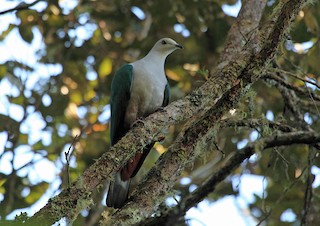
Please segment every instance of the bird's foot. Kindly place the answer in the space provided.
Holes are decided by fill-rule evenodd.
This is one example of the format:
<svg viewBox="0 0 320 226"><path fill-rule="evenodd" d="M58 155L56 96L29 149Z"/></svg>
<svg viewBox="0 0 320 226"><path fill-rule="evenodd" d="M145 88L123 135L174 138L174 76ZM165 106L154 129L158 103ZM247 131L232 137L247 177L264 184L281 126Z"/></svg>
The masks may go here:
<svg viewBox="0 0 320 226"><path fill-rule="evenodd" d="M166 107L160 107L154 112L164 112L165 111L164 108Z"/></svg>
<svg viewBox="0 0 320 226"><path fill-rule="evenodd" d="M132 123L131 128L138 126L139 123L142 123L144 126L144 122L142 117L140 118L139 118L135 121Z"/></svg>

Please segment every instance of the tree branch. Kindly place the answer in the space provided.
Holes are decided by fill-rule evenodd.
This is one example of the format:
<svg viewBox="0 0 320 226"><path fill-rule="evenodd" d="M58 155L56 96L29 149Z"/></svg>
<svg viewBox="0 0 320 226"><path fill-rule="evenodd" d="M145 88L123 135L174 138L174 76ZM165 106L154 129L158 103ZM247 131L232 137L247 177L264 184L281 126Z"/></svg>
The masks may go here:
<svg viewBox="0 0 320 226"><path fill-rule="evenodd" d="M147 179L139 186L142 190L134 193L134 202L129 202L122 210L117 212L113 217L117 224L127 224L129 219L135 224L151 214L153 210L164 198L166 193L172 186L173 182L178 178L179 174L185 165L194 159L196 154L195 149L202 147L197 145L202 135L206 135L210 128L225 112L236 104L245 89L261 76L261 72L269 61L273 58L279 44L288 30L296 14L307 0L290 0L280 5L272 16L273 22L265 29L266 33L263 37L261 51L256 55L252 48L246 46L240 57L230 62L224 67L218 69L210 79L201 87L186 97L171 104L161 112L156 113L148 117L141 126L134 128L111 149L103 155L74 182L69 190L64 190L57 196L51 199L48 204L32 217L30 222L46 222L53 223L64 217L72 220L76 218L80 211L92 204L91 193L95 188L103 183L107 178L111 178L120 167L145 146L154 141L160 140L163 136L162 131L170 125L183 121L199 113L199 111L213 106L219 99L216 110L212 108L199 120L193 120L189 127L182 131L175 144L163 155L155 168L148 174ZM151 195L151 199L145 197L147 192ZM205 129L202 123L208 123ZM132 210L130 206L139 208ZM164 179L159 184L159 178Z"/></svg>
<svg viewBox="0 0 320 226"><path fill-rule="evenodd" d="M264 77L264 78L272 80L277 82L283 86L289 89L294 91L298 94L302 95L306 97L313 98L315 100L320 101L320 96L319 96L312 92L308 92L308 91L299 87L297 87L288 82L276 75L267 73ZM308 89L308 87L305 88Z"/></svg>
<svg viewBox="0 0 320 226"><path fill-rule="evenodd" d="M98 186L102 184L107 178L111 179L113 175L119 168L139 151L142 151L145 146L154 141L160 140L163 136L162 132L170 125L184 121L197 114L197 112L204 108L214 104L224 92L231 88L232 84L236 79L237 75L251 60L247 57L232 62L226 67L221 70L200 88L194 91L189 95L182 99L172 103L162 111L154 114L146 118L142 126L135 127L129 132L115 145L103 155L74 182L69 190L64 190L57 196L49 200L48 204L33 216L30 220L32 222L46 222L53 223L64 217L73 219L82 211L80 207L92 205L92 201L89 194ZM77 206L80 201L83 205ZM224 77L224 79L219 78Z"/></svg>
<svg viewBox="0 0 320 226"><path fill-rule="evenodd" d="M262 71L271 60L275 54L278 46L285 36L294 18L307 1L287 1L284 3L280 3L271 17L271 22L261 29L261 37L266 37L261 41L261 49L256 55L252 48L250 55L246 50L240 58L244 60L238 64L244 68L233 72L233 74L237 76L237 80L232 80L233 87L224 93L215 105L211 108L201 117L192 119L185 129L180 132L174 144L170 146L168 150L159 160L156 165L149 173L144 180L133 193L131 202L127 203L124 207L113 215L111 222L106 222L115 225L133 225L141 223L147 217L151 215L154 210L166 196L167 192L173 187L173 182L178 179L182 170L188 163L193 162L195 158L203 149L210 134L211 128L215 126L221 118L228 110L233 108L238 102L240 98L248 87L262 75ZM235 62L231 61L220 71L216 71L216 76L224 80L223 72L232 67ZM257 45L251 45L251 47L255 47Z"/></svg>
<svg viewBox="0 0 320 226"><path fill-rule="evenodd" d="M313 130L304 120L304 115L300 107L297 103L297 99L298 99L295 92L286 86L282 84L286 82L283 78L282 80L285 82L278 81L277 86L281 93L285 101L284 101L289 110L292 112L293 116L298 127L304 130L308 131L313 132ZM312 190L312 179L313 181L311 170L311 166L313 165L314 159L312 149L308 148L308 160L307 175L305 192L304 203L301 220L301 225L308 225L310 220L308 217L311 206L313 193ZM318 149L320 148L318 144L316 144L312 145ZM309 96L313 99L315 97Z"/></svg>
<svg viewBox="0 0 320 226"><path fill-rule="evenodd" d="M244 1L238 16L235 23L234 22L229 31L224 49L221 54L218 67L222 67L222 65L226 65L226 63L237 58L237 54L238 55L245 45L254 45L252 49L256 49L254 50L257 51L259 43L258 36L258 28L267 0L262 0L258 1Z"/></svg>
<svg viewBox="0 0 320 226"><path fill-rule="evenodd" d="M277 73L282 73L289 76L301 81L305 83L309 83L309 84L313 85L319 89L320 89L320 85L315 81L314 83L313 81L302 78L298 75L294 73L277 68L274 68L270 70ZM307 73L303 72L303 70L299 67L295 65L290 62L292 65L300 71L300 73L303 73L305 77L308 77Z"/></svg>
<svg viewBox="0 0 320 226"><path fill-rule="evenodd" d="M34 5L40 2L41 1L43 0L37 0L31 3L27 3L23 2L20 3L15 7L14 8L3 11L0 12L0 15L2 15L10 12L22 10L28 9Z"/></svg>
<svg viewBox="0 0 320 226"><path fill-rule="evenodd" d="M209 194L215 190L217 184L221 182L237 168L238 168L243 161L249 158L254 154L262 151L269 148L286 145L299 144L314 144L320 142L320 133L299 131L300 132L292 132L273 136L266 138L259 139L259 140L236 152L233 152L229 158L225 160L225 162L220 169L213 173L211 177L207 179L204 183L195 190L183 198L176 207L170 209L165 212L159 217L150 218L143 223L143 225L159 225L174 221L175 222L179 220L179 218L183 217L188 210L200 202Z"/></svg>
<svg viewBox="0 0 320 226"><path fill-rule="evenodd" d="M257 129L266 126L272 129L281 131L282 132L292 132L298 130L295 128L290 126L283 123L270 121L265 119L244 119L242 120L222 120L220 123L220 128L231 127L249 127L255 129Z"/></svg>

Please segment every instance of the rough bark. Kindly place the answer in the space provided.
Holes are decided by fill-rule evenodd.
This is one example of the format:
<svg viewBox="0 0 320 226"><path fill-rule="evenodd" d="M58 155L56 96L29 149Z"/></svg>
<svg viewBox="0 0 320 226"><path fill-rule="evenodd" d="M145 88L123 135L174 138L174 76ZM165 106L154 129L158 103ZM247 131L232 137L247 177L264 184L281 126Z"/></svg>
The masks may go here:
<svg viewBox="0 0 320 226"><path fill-rule="evenodd" d="M293 20L303 5L311 1L303 0L292 0L288 1L281 1L271 17L270 21L260 30L260 45L255 38L242 48L237 57L229 61L224 65L220 65L208 81L201 87L186 97L171 104L162 111L152 115L145 120L144 124L132 129L125 137L103 155L74 182L70 189L62 191L59 195L51 199L48 204L33 216L29 222L41 224L53 223L64 217L74 220L82 209L87 208L92 204L91 192L103 183L107 178L111 178L116 171L137 152L143 150L143 147L154 141L161 140L163 136L162 131L170 125L189 119L195 115L202 116L192 118L170 149L160 159L143 182L134 193L132 200L122 209L114 214L111 220L113 225L127 225L138 224L148 217L165 197L185 165L192 161L201 149L201 142L209 136L210 129L214 126L225 112L234 107L250 85L260 77L263 71L275 54L278 46L287 33Z"/></svg>
<svg viewBox="0 0 320 226"><path fill-rule="evenodd" d="M261 139L238 151L231 154L225 161L220 169L215 172L199 187L194 191L189 194L180 201L178 206L169 210L164 211L160 216L146 219L141 225L174 225L179 219L179 218L183 217L188 210L204 199L207 195L215 190L217 184L221 182L235 170L245 160L249 158L254 154L262 151L268 148L281 146L285 145L300 144L315 144L320 142L320 134L313 132L303 132L299 131L297 132L292 132L284 134L271 136L271 137Z"/></svg>
<svg viewBox="0 0 320 226"><path fill-rule="evenodd" d="M261 45L254 43L243 48L236 60L229 61L225 66L215 72L212 78L217 78L228 81L227 87L232 87L222 94L222 96L203 116L192 118L183 131L181 131L174 144L170 146L168 150L159 160L154 168L149 173L143 182L140 184L132 195L132 200L120 210L113 215L111 221L111 225L133 225L141 223L144 219L152 214L154 210L164 199L169 190L173 187L174 182L178 179L182 170L188 163L193 162L195 158L205 147L205 141L211 134L211 130L218 122L225 113L236 106L240 98L250 86L254 82L261 76L263 71L276 54L277 48L289 30L291 23L306 1L282 1L271 16L270 21L264 26L262 26L260 34L261 41ZM260 51L256 52L257 48Z"/></svg>

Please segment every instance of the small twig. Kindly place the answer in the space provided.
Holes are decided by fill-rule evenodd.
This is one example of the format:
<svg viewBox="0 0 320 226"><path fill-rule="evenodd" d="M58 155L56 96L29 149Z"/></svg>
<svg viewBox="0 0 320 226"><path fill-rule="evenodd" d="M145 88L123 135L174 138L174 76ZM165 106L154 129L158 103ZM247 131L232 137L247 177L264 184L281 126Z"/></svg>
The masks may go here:
<svg viewBox="0 0 320 226"><path fill-rule="evenodd" d="M300 77L294 73L287 71L277 68L276 68L271 69L275 72L279 73L283 73L292 77L299 80L305 82L303 83L308 83L313 85L320 89L320 85L317 83ZM298 70L306 76L308 77L308 76L302 69L295 65L292 64L292 63L290 64L297 68L298 68Z"/></svg>
<svg viewBox="0 0 320 226"><path fill-rule="evenodd" d="M288 75L295 78L300 80L303 81L308 91L310 97L313 102L316 109L319 114L319 111L316 104L314 98L315 100L314 93L311 93L307 86L307 82L308 83L315 86L319 89L320 89L320 85L316 82L311 81L300 77L293 73L284 71L285 70L277 69L284 72ZM285 58L286 61L288 62L299 71L305 76L308 77L308 75L302 68L298 66L293 63L289 59Z"/></svg>
<svg viewBox="0 0 320 226"><path fill-rule="evenodd" d="M248 159L259 150L262 151L273 147L290 145L295 144L310 144L317 143L320 139L320 134L313 132L298 131L294 132L291 132L279 135L279 134L264 138L262 138L250 144L244 148L233 153L228 156L219 168L219 169L212 173L211 177L201 184L198 188L181 199L180 202L184 204L183 206L179 206L180 208L178 211L175 207L167 210L160 215L161 216L156 218L148 220L144 225L158 225L154 223L156 223L162 222L163 226L164 224L162 220L166 221L169 217L180 217L185 213L192 207L204 199L207 195L215 190L218 183L222 181L234 171L244 160ZM288 187L284 189L279 198L275 203L274 206L277 206L285 197L288 192L300 179L305 172L306 168L304 168L301 174L295 180L290 183ZM269 210L258 224L259 225L271 215L272 209ZM181 215L177 216L177 211ZM153 223L155 221L157 222Z"/></svg>
<svg viewBox="0 0 320 226"><path fill-rule="evenodd" d="M263 176L262 185L262 203L261 205L264 212L266 209L265 203L266 199L266 189L264 185L265 181L267 182L267 180L266 176Z"/></svg>
<svg viewBox="0 0 320 226"><path fill-rule="evenodd" d="M220 128L233 127L245 127L252 128L258 131L259 132L260 128L264 126L266 126L274 130L278 130L282 132L292 132L297 131L296 129L286 124L279 122L274 122L263 119L253 118L251 119L229 120L222 120L220 124Z"/></svg>
<svg viewBox="0 0 320 226"><path fill-rule="evenodd" d="M265 220L271 216L272 210L270 210L266 213L268 214L265 214L263 218L256 224L256 226L260 226Z"/></svg>
<svg viewBox="0 0 320 226"><path fill-rule="evenodd" d="M311 151L309 146L308 155L308 161L307 172L307 176L305 192L304 203L302 215L301 224L299 225L303 226L308 225L308 218L310 210L313 194L312 184L313 180L311 172L311 166L313 165L313 161L312 150Z"/></svg>
<svg viewBox="0 0 320 226"><path fill-rule="evenodd" d="M300 175L296 178L295 179L295 180L290 183L290 185L283 190L280 197L277 200L273 206L257 224L256 226L258 226L260 225L267 219L271 216L273 208L279 205L280 202L285 198L287 193L293 188L296 183L300 181L300 179L304 174L307 168L305 166L302 171Z"/></svg>
<svg viewBox="0 0 320 226"><path fill-rule="evenodd" d="M174 200L175 200L178 205L179 205L179 201L174 195L172 196Z"/></svg>
<svg viewBox="0 0 320 226"><path fill-rule="evenodd" d="M70 163L70 159L72 155L72 151L71 149L74 145L76 141L79 136L77 135L76 135L73 140L71 144L68 149L69 150L65 152L65 158L67 166L67 178L68 184L68 188L69 190L71 185L70 182L70 178L69 169Z"/></svg>
<svg viewBox="0 0 320 226"><path fill-rule="evenodd" d="M311 93L309 89L308 90L306 83L305 85L308 91L309 95L316 110L319 116L320 114L319 110L315 101L315 99L314 95L311 95L315 93Z"/></svg>
<svg viewBox="0 0 320 226"><path fill-rule="evenodd" d="M222 158L225 158L225 152L220 148L216 142L217 141L213 141L213 143L218 151L222 154Z"/></svg>
<svg viewBox="0 0 320 226"><path fill-rule="evenodd" d="M280 156L284 163L285 163L286 167L288 167L290 163L289 162L277 149L274 149L276 153Z"/></svg>
<svg viewBox="0 0 320 226"><path fill-rule="evenodd" d="M274 81L279 83L283 86L294 91L299 94L305 96L310 97L315 103L315 100L320 101L320 96L319 96L314 93L310 92L310 88L306 87L306 91L303 89L299 87L297 87L286 81L278 76L274 75L270 73L267 73L264 77L264 78L273 80ZM306 82L310 82L308 81L303 81Z"/></svg>
<svg viewBox="0 0 320 226"><path fill-rule="evenodd" d="M24 2L19 3L16 7L3 11L0 12L0 16L1 15L11 12L21 10L30 9L28 8L36 4L42 0L37 0L33 2L28 4Z"/></svg>

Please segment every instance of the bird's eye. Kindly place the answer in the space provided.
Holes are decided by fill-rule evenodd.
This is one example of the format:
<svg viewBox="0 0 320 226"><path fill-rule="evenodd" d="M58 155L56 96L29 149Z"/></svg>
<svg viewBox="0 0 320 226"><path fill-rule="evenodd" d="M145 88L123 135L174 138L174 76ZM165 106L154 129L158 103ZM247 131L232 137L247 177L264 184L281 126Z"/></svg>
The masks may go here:
<svg viewBox="0 0 320 226"><path fill-rule="evenodd" d="M167 44L165 40L161 40L163 41L161 42L163 45Z"/></svg>

